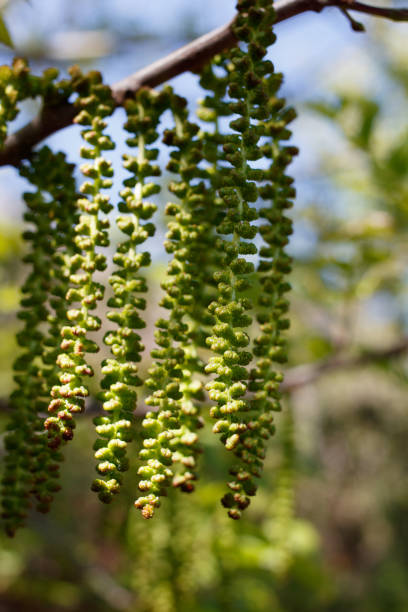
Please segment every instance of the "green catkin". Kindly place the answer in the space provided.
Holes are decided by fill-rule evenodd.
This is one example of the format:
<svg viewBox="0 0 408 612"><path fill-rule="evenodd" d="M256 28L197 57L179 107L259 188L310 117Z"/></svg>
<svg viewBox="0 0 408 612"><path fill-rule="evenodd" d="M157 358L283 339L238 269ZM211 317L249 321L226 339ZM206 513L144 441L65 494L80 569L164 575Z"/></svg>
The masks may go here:
<svg viewBox="0 0 408 612"><path fill-rule="evenodd" d="M178 198L178 203L169 203L166 209L167 214L174 219L168 223L169 232L166 237L165 250L174 256L167 269L168 279L161 285L167 292L162 305L170 309L169 326L162 320L158 320L159 331L155 333L158 344L164 340L164 347L172 333L172 321L180 319L180 337L174 336L183 352L179 371L181 375L179 389L181 394L179 422L180 426L173 434L171 445L173 452L173 463L179 463L171 484L186 493L194 490L193 481L197 479L196 469L198 456L201 452L196 431L203 426L198 402L204 399L203 385L196 375L203 372L203 364L196 350L203 333L203 295L205 272L203 255L211 230L211 226L206 217L210 203L208 191L202 179L206 174L198 166L202 158L202 144L196 137L199 128L188 120L188 113L186 99L173 95L171 101L171 108L175 123L174 129L165 131L163 142L177 149L172 151L167 169L179 176L179 180L170 182L168 190ZM178 309L169 297L178 300Z"/></svg>
<svg viewBox="0 0 408 612"><path fill-rule="evenodd" d="M286 126L295 118L295 111L291 108L285 107L285 101L277 96L281 81L281 75L274 73L264 80L267 87L269 118L263 118L258 127L267 139L262 148L263 156L271 160L270 167L265 173L265 182L259 189L260 198L269 204L260 208L259 213L262 220L259 230L263 243L259 251L260 260L257 267L257 275L260 286L256 307L256 317L260 327L260 333L254 340L255 367L251 369L249 389L252 393L250 420L237 450L246 464L254 469L241 470L239 466L233 467L231 471L235 479L228 485L236 493L242 493L247 485L256 487L252 477L260 475L267 440L274 433L273 412L281 410L279 386L283 379L283 374L275 368L287 360L286 341L282 334L289 326L287 315L290 305L285 295L290 289L290 284L285 280L291 269L291 259L285 252L289 236L292 232L292 222L286 215L286 210L292 207L295 191L292 185L293 179L285 174L287 166L291 163L293 155L297 154L297 147L281 144L292 135Z"/></svg>
<svg viewBox="0 0 408 612"><path fill-rule="evenodd" d="M288 138L287 124L293 117L291 110L282 110L283 102L275 97L281 81L270 61L264 59L266 48L276 40L271 28L274 18L273 10L269 4L259 1L244 0L237 3L239 14L235 26L235 34L241 41L241 47L231 51L227 60L220 62L227 73L216 90L217 78L209 71L203 85L214 91L214 97L205 99L206 108L225 110L221 98L226 79L228 87L229 111L239 116L228 124L238 134L219 138L225 155L220 159L230 165L220 165L217 191L225 203L225 216L218 229L219 234L232 234L232 241L219 241L225 257L224 269L216 274L220 297L208 308L218 317L213 334L206 342L219 356L210 359L205 372L218 374L215 380L207 384L211 399L217 401L217 406L211 408L211 415L218 419L212 430L221 434L221 439L228 450L232 450L238 461L230 470L234 478L228 485L231 491L221 499L231 518L238 519L256 491L255 478L260 477L265 451L265 441L274 431L270 410L278 408L280 374L273 371L272 361L282 362L285 356L279 331L288 327L288 320L283 317L288 305L282 295L289 289L282 276L290 271L289 259L283 251L291 225L281 211L291 205L288 199L293 196L289 178L282 174L294 151L291 147L281 148L279 140ZM248 275L254 271L253 264L238 255L253 255L258 251L252 241L258 231L251 222L259 215L247 202L256 202L259 196L273 199L270 209L264 208L259 213L273 226L261 224L259 232L270 248L262 247L257 271L261 286L257 318L261 326L261 336L255 340L254 355L260 358L250 373L243 367L253 360L250 350L239 351L249 345L249 336L239 328L250 326L252 319L246 312L253 306L242 294L248 287ZM273 158L271 168L267 171L255 168L253 162L265 156ZM253 399L249 395L249 391L256 391Z"/></svg>
<svg viewBox="0 0 408 612"><path fill-rule="evenodd" d="M49 448L42 415L46 408L48 391L52 378L46 364L47 347L50 343L50 335L45 324L51 315L49 297L55 283L53 258L61 239L61 229L55 221L62 205L68 215L70 188L73 184L72 171L73 167L67 163L63 154L53 154L46 146L37 153L33 154L31 160L21 165L20 172L37 190L25 193L24 198L28 208L23 218L32 225L32 229L25 231L23 237L32 246L23 260L32 267L22 289L21 309L18 315L25 323L24 328L17 334L17 340L23 351L14 362L16 388L11 396L10 402L13 412L5 438L6 451L3 481L3 517L6 531L10 536L23 524L31 497L35 499L37 511L47 512L54 493L60 489L57 480L61 455L55 450Z"/></svg>
<svg viewBox="0 0 408 612"><path fill-rule="evenodd" d="M119 205L120 216L115 219L119 229L127 236L127 240L119 244L113 260L118 267L110 279L114 294L107 304L114 309L107 314L107 318L117 324L117 329L107 332L103 341L111 348L112 358L105 360L102 365L103 379L101 385L105 390L102 394L103 405L106 415L97 417L94 421L99 438L95 444L95 457L100 461L97 469L104 478L95 479L92 487L102 501L110 502L114 494L119 491L123 472L128 469L128 460L126 456L126 447L133 437L134 413L137 397L134 387L140 386L142 382L137 375L137 366L144 348L137 330L144 328L145 324L139 313L146 308L146 301L143 296L147 291L146 279L140 274L140 268L150 265L150 254L145 251L138 252L138 247L154 234L155 228L150 220L156 209L156 205L144 199L159 191L160 187L155 183L145 181L149 177L156 177L161 174L159 166L152 163L158 156L158 149L150 147L159 136L156 130L162 113L167 105L167 96L143 88L132 100L126 102L127 122L124 128L133 135L126 141L129 146L138 148L137 155L124 154L124 167L133 175L124 181L125 187L121 193L122 200Z"/></svg>
<svg viewBox="0 0 408 612"><path fill-rule="evenodd" d="M287 360L286 341L281 332L288 330L290 322L288 318L289 302L284 296L290 289L290 284L285 280L291 269L291 258L285 253L288 237L292 232L292 222L285 214L286 209L290 208L295 192L292 186L292 179L285 174L286 167L298 149L290 146L283 147L278 141L288 136L286 126L295 116L289 108L275 114L274 121L270 123L271 129L275 132L268 156L272 159L267 183L259 189L262 200L269 200L269 206L259 208L262 221L259 230L264 243L259 252L260 258L257 270L260 287L256 308L256 317L261 331L254 341L255 367L251 369L249 389L252 393L251 404L251 419L242 440L242 453L246 456L248 464L262 469L262 460L267 440L274 433L273 412L281 410L279 387L284 375L276 368ZM236 479L229 485L236 491L242 490L244 486L242 478L250 478L236 467L232 471Z"/></svg>
<svg viewBox="0 0 408 612"><path fill-rule="evenodd" d="M214 279L214 272L223 266L223 256L216 247L217 239L216 229L224 217L223 207L224 203L217 193L217 189L219 185L219 161L222 154L221 142L222 138L219 133L219 122L221 117L230 115L229 107L220 99L226 94L227 80L214 76L212 64L207 64L202 71L199 85L206 89L213 89L216 94L212 100L208 97L200 101L200 105L196 113L199 119L207 124L206 129L200 132L201 149L204 162L202 166L205 170L206 197L203 201L201 213L206 225L206 229L198 246L200 250L200 290L197 296L196 307L191 314L197 324L196 333L192 338L198 347L207 349L207 339L215 323L215 316L209 312L208 306L218 297L218 283ZM209 124L213 124L213 132L209 131Z"/></svg>
<svg viewBox="0 0 408 612"><path fill-rule="evenodd" d="M156 324L155 340L159 348L153 349L151 354L155 360L145 385L153 391L145 402L158 410L147 413L142 425L145 437L140 456L144 463L139 469L139 475L143 477L138 486L146 495L139 497L135 503L145 518L150 518L160 503L160 496L165 495L167 487L171 484L185 492L191 492L195 487L197 458L200 452L197 431L202 425L197 402L203 399L202 383L196 378L196 372L202 372L203 367L191 338L196 334L196 323L193 318L200 290L200 265L201 243L208 229L208 224L204 222L206 190L203 181L193 181L200 178L201 170L197 167L202 158L200 143L197 139L198 127L188 121L186 100L169 92L171 109L175 124L174 129L165 131L163 141L176 149L171 152L167 170L179 174L180 180L170 182L169 189L178 199L178 203L168 203L166 213L173 219L169 222L165 249L173 256L167 268L167 277L161 287L167 292L161 302L162 306L170 311L168 318L160 318Z"/></svg>
<svg viewBox="0 0 408 612"><path fill-rule="evenodd" d="M8 124L14 120L18 114L18 102L26 98L31 97L34 88L33 86L35 82L39 82L39 79L31 76L29 70L27 62L21 58L14 58L12 66L4 65L0 67L0 146L3 146L8 133Z"/></svg>
<svg viewBox="0 0 408 612"><path fill-rule="evenodd" d="M111 188L113 171L110 162L103 157L103 152L114 148L112 141L104 132L106 125L105 118L112 114L114 105L110 89L103 84L99 73L93 71L85 78L77 68L72 68L71 73L74 91L79 94L75 104L80 110L74 122L86 127L81 133L88 146L81 147L81 156L89 161L81 166L82 173L89 179L83 183L80 190L83 196L78 199L77 204L82 213L75 228L75 243L80 251L69 258L68 266L70 287L66 295L66 300L70 307L67 313L68 323L62 327L61 334L62 339L57 362L60 369L59 384L54 385L51 390L52 399L47 408L51 415L45 422L51 444L57 448L61 443L72 439L75 425L73 415L83 410L85 398L90 394L83 378L93 376L93 370L86 361L85 354L99 351L97 344L87 337L88 333L98 331L101 325L100 319L92 313L103 296L105 287L93 279L94 273L106 269L106 256L97 250L108 245L108 232L109 222L107 218L101 218L100 212L107 213L112 209L108 195L103 194L100 190Z"/></svg>
<svg viewBox="0 0 408 612"><path fill-rule="evenodd" d="M30 212L25 213L25 219L34 224L34 231L25 231L23 238L31 243L31 249L24 261L32 263L32 268L22 288L21 309L18 314L19 318L25 321L24 329L17 334L17 342L22 347L24 352L18 356L12 367L16 373L14 377L16 388L11 395L10 402L13 411L5 438L5 446L6 450L4 475L2 481L3 488L2 492L3 516L6 532L10 535L14 535L15 530L24 524L27 510L30 506L30 491L33 479L31 471L31 450L36 444L35 436L41 428L39 413L43 407L40 398L44 395L45 385L41 367L41 356L43 349L44 334L39 328L40 324L47 319L48 311L46 306L49 278L49 256L50 218L49 213L50 203L45 200L40 189L36 192L23 194Z"/></svg>
<svg viewBox="0 0 408 612"><path fill-rule="evenodd" d="M8 134L8 124L17 117L19 112L18 103L29 98L33 98L40 97L44 107L55 105L67 100L71 92L71 81L67 79L55 82L59 74L58 68L46 68L41 76L36 76L31 74L27 61L23 58L15 57L11 66L4 65L0 67L0 148L3 146Z"/></svg>
<svg viewBox="0 0 408 612"><path fill-rule="evenodd" d="M68 323L67 314L67 304L65 298L69 285L68 263L70 258L79 251L75 243L75 227L78 221L79 213L76 205L77 195L74 175L75 165L67 163L65 155L61 153L53 154L48 147L44 147L38 154L38 165L48 167L48 191L55 202L55 210L54 241L51 264L52 270L52 281L50 287L49 305L52 309L48 317L48 332L44 341L44 350L43 354L44 372L47 388L45 399L49 401L49 390L58 382L59 368L57 364L57 360L60 350L60 331L63 324ZM33 492L41 503L40 511L48 512L52 498L48 484L48 474L57 479L59 468L58 463L63 460L63 456L59 449L54 447L54 438L41 436L42 449L37 458L35 472Z"/></svg>

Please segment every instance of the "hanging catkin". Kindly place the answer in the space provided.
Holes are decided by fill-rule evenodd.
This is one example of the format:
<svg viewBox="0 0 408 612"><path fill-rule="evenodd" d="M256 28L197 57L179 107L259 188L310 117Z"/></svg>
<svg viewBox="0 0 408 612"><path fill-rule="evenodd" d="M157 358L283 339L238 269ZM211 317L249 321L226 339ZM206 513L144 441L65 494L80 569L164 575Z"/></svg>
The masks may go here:
<svg viewBox="0 0 408 612"><path fill-rule="evenodd" d="M104 341L111 354L101 362L102 412L94 420L98 437L94 445L98 476L91 486L102 502L110 502L119 491L125 471L129 469L128 446L136 434L137 389L144 384L150 393L144 402L150 409L143 417L138 486L141 493L134 505L149 519L171 486L190 493L198 477L199 435L207 412L206 395L208 391L213 429L233 458L228 491L221 500L231 518L238 519L254 494L262 471L267 439L274 433L273 413L280 409L280 366L286 359L284 331L289 327L287 291L291 260L285 250L293 227L287 214L296 193L286 169L297 149L286 142L292 135L287 127L296 114L278 95L282 79L265 55L275 39L272 29L275 16L270 0L239 0L233 30L239 44L201 69L200 83L206 94L197 113L201 124L191 122L186 101L167 86L159 92L143 88L125 101L128 152L122 158L127 173L114 221L122 234L113 257ZM3 480L3 516L6 530L11 536L22 523L33 501L39 511L47 511L59 486L57 481L62 445L73 438L74 416L84 410L93 370L86 355L100 350L93 336L103 325L95 310L103 311L104 283L108 261L110 199L107 190L112 187L113 166L104 153L116 146L106 132L106 120L116 108L112 93L96 71L84 76L78 68L72 68L68 79L57 81L58 71L51 68L38 77L30 75L26 61L17 59L11 67L0 67L0 144L4 143L21 101L39 96L45 109L73 97L78 113L74 121L82 126L81 171L85 178L77 195L72 167L63 154L54 154L46 146L21 164L21 173L35 189L24 196L28 210L24 217L33 227L23 234L29 248L25 261L32 267L24 285L19 316L25 323L17 338L22 350L14 365L16 386L11 398L12 415L5 438L6 453ZM157 206L149 199L160 191L157 139L161 138L170 151L166 170L173 175L168 188L173 197L164 210L168 218L165 251L170 258L162 286L164 293L159 305L165 310L157 321L147 380L143 382L138 367L143 355L147 280L146 268L152 259L144 243L156 233L152 218ZM171 116L172 126L161 131L163 113Z"/></svg>
<svg viewBox="0 0 408 612"><path fill-rule="evenodd" d="M31 229L24 232L23 237L31 247L23 260L31 268L22 289L21 309L17 316L24 321L24 327L16 337L22 351L13 364L16 387L10 398L12 413L5 438L6 452L2 494L3 514L6 530L11 536L22 523L31 504L30 498L34 497L37 511L48 512L53 493L59 489L57 479L61 454L49 444L42 414L46 409L49 390L55 378L55 350L58 346L58 340L55 336L55 316L60 320L62 315L60 306L64 304L55 294L61 284L58 280L58 269L54 264L62 242L65 249L69 238L69 224L72 219L72 202L75 195L75 184L72 174L73 166L68 164L63 153L54 154L46 146L20 167L20 172L37 190L25 193L23 197L29 210L24 214L25 221L31 224Z"/></svg>
<svg viewBox="0 0 408 612"><path fill-rule="evenodd" d="M167 169L179 175L179 180L170 182L169 190L178 198L178 202L169 203L165 209L170 218L165 245L166 251L172 255L162 287L166 291L160 305L169 310L168 318L161 317L156 324L155 340L158 347L152 350L153 364L145 385L153 391L146 401L147 405L155 407L156 411L148 412L142 424L145 438L140 456L144 463L138 470L142 478L138 486L146 495L139 497L135 503L145 518L150 518L170 484L187 492L193 491L196 474L197 457L200 452L197 431L202 425L196 400L203 399L202 384L194 375L202 370L202 364L190 337L195 327L191 317L200 289L200 251L198 246L206 229L202 214L203 184L192 182L201 175L197 165L202 157L199 143L196 138L198 127L189 121L185 100L168 89L169 101L175 126L164 133L164 142L174 148Z"/></svg>
<svg viewBox="0 0 408 612"><path fill-rule="evenodd" d="M109 220L105 217L101 218L101 212L108 213L111 209L108 196L101 191L111 187L113 171L110 162L103 157L103 152L114 148L113 142L104 132L106 125L104 118L112 113L114 105L110 89L103 84L99 73L94 72L85 77L76 69L72 69L73 89L78 92L79 96L75 103L80 110L75 120L79 124L85 126L82 135L88 146L81 147L81 156L90 161L81 165L81 172L89 179L83 183L80 190L83 196L79 198L77 204L82 213L75 228L75 243L80 251L71 257L68 263L69 280L71 286L66 295L66 299L70 307L67 313L68 322L61 329L61 351L57 359L57 363L61 371L58 384L54 385L51 390L52 399L47 410L53 415L46 420L45 425L56 448L62 442L72 439L75 423L73 415L84 410L84 402L89 393L84 377L94 376L93 370L86 361L85 354L96 352L100 349L95 341L88 338L88 333L98 331L102 321L93 313L104 293L104 286L93 279L94 272L106 270L106 257L96 249L108 246L108 234Z"/></svg>
<svg viewBox="0 0 408 612"><path fill-rule="evenodd" d="M217 230L221 236L232 236L218 240L218 247L223 254L223 267L213 275L218 284L219 298L208 307L218 320L207 342L217 356L211 357L205 372L217 374L215 380L207 384L210 396L218 404L211 409L211 415L218 420L212 430L221 434L221 439L227 449L232 450L238 461L230 470L234 478L228 485L231 490L222 500L232 518L239 518L243 509L249 504L249 497L256 492L255 478L260 476L264 457L264 442L273 431L271 409L278 409L280 374L273 371L272 362L285 360L279 330L287 328L288 320L281 318L288 308L282 297L288 286L282 275L291 271L288 258L283 251L291 225L281 212L291 204L288 198L293 196L290 180L281 174L295 151L289 147L281 147L280 141L290 136L285 126L293 117L292 111L283 111L284 101L275 98L281 82L281 76L275 74L273 64L265 58L267 47L274 42L275 37L271 30L274 18L273 10L268 3L245 0L237 3L239 13L234 30L242 45L217 61L219 68L225 69L221 78L210 69L203 75L202 84L214 94L204 100L204 108L223 115L235 113L239 117L228 122L233 134L217 133L209 139L223 152L219 156L218 171L214 179L217 193L223 202L224 217ZM257 315L262 334L255 341L254 354L263 358L257 360L256 367L249 371L244 367L251 363L250 340L246 329L253 323L249 312L254 305L245 295L253 276L261 284L261 291L258 301L261 311ZM253 241L258 231L270 247L261 247L261 258L256 275L254 265L248 258L258 252ZM253 223L258 217L258 212L253 204L260 197L273 199L270 208L262 208L259 215L272 225L262 224L259 228ZM256 161L266 156L273 159L270 170L256 168ZM256 391L252 399L249 391Z"/></svg>
<svg viewBox="0 0 408 612"><path fill-rule="evenodd" d="M143 384L137 374L137 366L144 348L137 330L144 328L145 324L139 313L146 309L146 300L143 296L147 291L146 278L140 274L140 268L150 265L150 253L137 250L148 238L154 235L155 227L150 220L156 209L155 205L145 199L161 190L157 183L145 181L149 177L160 176L160 168L151 162L157 158L158 150L150 146L158 139L157 127L162 113L166 107L168 96L144 89L137 94L134 100L128 100L126 104L127 120L124 128L133 135L126 142L131 147L137 147L137 155L124 154L124 167L133 175L125 180L125 187L121 193L122 200L119 205L120 214L115 221L128 240L119 243L113 260L117 267L110 279L114 295L108 302L108 306L115 309L107 313L107 318L116 324L118 328L105 334L104 341L110 348L112 357L102 363L102 386L105 390L102 394L105 416L96 417L94 421L99 438L95 444L95 457L100 461L97 468L104 479L96 478L92 486L103 502L110 502L113 495L118 492L122 479L121 474L129 468L125 449L134 436L134 413L137 396L134 388Z"/></svg>

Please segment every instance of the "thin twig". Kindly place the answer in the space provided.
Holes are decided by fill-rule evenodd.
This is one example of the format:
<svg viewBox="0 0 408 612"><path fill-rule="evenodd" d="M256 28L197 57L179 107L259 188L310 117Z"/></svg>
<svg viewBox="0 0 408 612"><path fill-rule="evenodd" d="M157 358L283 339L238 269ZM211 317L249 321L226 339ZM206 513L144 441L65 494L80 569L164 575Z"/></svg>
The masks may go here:
<svg viewBox="0 0 408 612"><path fill-rule="evenodd" d="M365 32L365 28L363 24L352 17L346 9L340 9L340 10L344 15L349 22L351 27L353 31L358 32Z"/></svg>
<svg viewBox="0 0 408 612"><path fill-rule="evenodd" d="M281 392L291 392L301 387L314 383L323 375L334 370L355 368L386 361L400 356L408 351L408 338L404 338L402 341L384 350L362 352L361 354L352 356L348 355L336 356L330 358L316 363L303 365L291 368L286 372L284 381L281 386Z"/></svg>
<svg viewBox="0 0 408 612"><path fill-rule="evenodd" d="M212 31L137 72L118 82L112 86L113 95L118 105L122 105L126 97L132 95L142 86L154 87L186 71L197 71L216 54L235 45L237 41L232 30L233 20L227 24ZM11 165L18 166L19 162L30 154L31 149L45 138L71 124L76 112L72 105L66 102L58 106L44 108L37 118L7 138L3 149L0 153L0 165ZM343 11L354 11L395 21L408 21L408 9L404 8L398 9L377 7L350 0L277 0L275 4L276 24L308 11L319 12L328 7L335 7Z"/></svg>
<svg viewBox="0 0 408 612"><path fill-rule="evenodd" d="M349 2L345 1L341 2L334 1L329 1L328 5L349 10L360 12L368 15L387 19L398 22L404 22L408 21L408 8L400 8L398 9L394 8L371 6L360 2L354 1Z"/></svg>

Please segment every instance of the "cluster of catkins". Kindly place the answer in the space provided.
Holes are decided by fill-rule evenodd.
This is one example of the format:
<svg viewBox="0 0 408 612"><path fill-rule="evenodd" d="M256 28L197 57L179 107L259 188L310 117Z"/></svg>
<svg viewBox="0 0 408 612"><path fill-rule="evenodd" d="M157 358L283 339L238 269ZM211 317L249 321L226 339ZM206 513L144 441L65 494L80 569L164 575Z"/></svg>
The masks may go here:
<svg viewBox="0 0 408 612"><path fill-rule="evenodd" d="M280 364L286 360L285 341L281 333L289 327L286 278L292 265L285 251L292 224L285 211L291 207L295 192L286 170L297 148L283 143L291 137L287 126L296 114L278 95L282 77L265 57L276 36L272 32L274 13L269 0L239 0L234 32L240 44L203 68L200 83L206 94L197 113L201 124L190 121L186 101L167 86L160 91L143 88L125 102L128 153L122 157L127 173L114 220L122 235L113 258L104 342L111 352L101 365L101 414L94 419L97 437L94 447L98 476L91 486L103 502L110 502L118 492L129 465L127 446L136 433L137 388L144 384L149 393L144 402L149 408L143 419L138 485L140 495L135 502L145 518L151 518L170 485L188 493L194 489L200 452L199 429L203 427L208 394L214 433L234 456L228 490L221 500L231 518L238 519L254 494L262 471L266 441L274 433L273 413L280 409ZM17 338L21 351L14 364L15 386L11 399L12 414L5 436L5 466L2 481L2 517L8 535L22 525L31 505L46 513L59 486L58 475L64 444L73 438L76 415L84 410L93 371L87 356L100 350L94 336L103 325L95 310L104 304L103 272L107 267L113 167L107 156L115 146L107 131L107 118L116 110L112 94L96 71L84 76L78 68L72 68L68 78L60 81L54 68L32 77L25 61L17 59L11 67L0 67L0 136L2 144L21 100L41 96L45 106L73 98L84 144L81 148L83 182L77 190L73 167L63 155L44 147L20 164L20 172L33 187L24 196L30 229L23 234L28 246L25 261L31 270L23 286L19 317L25 322ZM143 269L151 262L144 243L155 234L152 218L157 206L148 199L159 192L158 138L171 149L167 169L174 177L168 187L175 199L167 204L168 230L164 247L170 256L160 304L165 314L156 322L155 345L146 381L138 375L138 362L145 358L141 332L148 287ZM172 127L159 134L162 113L171 112Z"/></svg>

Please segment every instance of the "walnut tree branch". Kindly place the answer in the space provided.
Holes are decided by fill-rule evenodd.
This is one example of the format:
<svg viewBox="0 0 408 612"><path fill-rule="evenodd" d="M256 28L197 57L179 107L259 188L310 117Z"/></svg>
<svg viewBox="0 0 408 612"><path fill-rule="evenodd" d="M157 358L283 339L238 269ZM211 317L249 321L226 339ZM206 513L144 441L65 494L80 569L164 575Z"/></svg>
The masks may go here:
<svg viewBox="0 0 408 612"><path fill-rule="evenodd" d="M184 46L174 52L118 82L112 86L112 92L118 106L122 105L125 99L143 86L154 87L186 71L197 71L216 54L236 45L237 41L232 30L233 20L227 24L212 31ZM76 114L74 106L67 101L55 106L44 107L41 113L31 122L7 138L3 149L0 153L0 165L18 165L20 161L28 156L33 147L47 137L71 124ZM328 7L335 7L344 12L353 11L396 21L408 21L408 8L399 9L373 6L351 0L277 0L275 4L276 24L305 12L319 12Z"/></svg>

